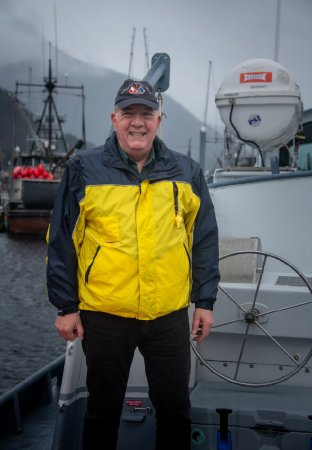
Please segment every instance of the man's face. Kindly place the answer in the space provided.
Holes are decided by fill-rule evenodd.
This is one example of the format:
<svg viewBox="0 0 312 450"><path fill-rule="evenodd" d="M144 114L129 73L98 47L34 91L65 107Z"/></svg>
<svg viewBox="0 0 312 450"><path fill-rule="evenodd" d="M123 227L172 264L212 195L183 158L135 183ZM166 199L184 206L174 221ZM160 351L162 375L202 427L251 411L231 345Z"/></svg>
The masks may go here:
<svg viewBox="0 0 312 450"><path fill-rule="evenodd" d="M160 116L158 112L146 106L140 104L136 104L112 113L111 117L113 126L116 131L117 136L120 147L125 151L130 158L137 162L146 159L147 156L152 147L152 144L160 124Z"/></svg>

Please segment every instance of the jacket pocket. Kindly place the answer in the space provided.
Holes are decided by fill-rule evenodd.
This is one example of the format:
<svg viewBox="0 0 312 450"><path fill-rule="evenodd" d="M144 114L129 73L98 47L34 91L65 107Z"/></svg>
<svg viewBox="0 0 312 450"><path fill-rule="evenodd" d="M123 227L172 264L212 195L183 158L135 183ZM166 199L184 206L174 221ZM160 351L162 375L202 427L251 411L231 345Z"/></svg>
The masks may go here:
<svg viewBox="0 0 312 450"><path fill-rule="evenodd" d="M89 283L88 282L90 272L97 256L101 247L102 246L98 245L94 255L91 262L87 268L86 272L85 273L85 284Z"/></svg>
<svg viewBox="0 0 312 450"><path fill-rule="evenodd" d="M96 226L99 233L100 239L100 240L104 242L111 243L120 241L120 230L118 218L115 216L106 216L104 217L99 217L95 219Z"/></svg>
<svg viewBox="0 0 312 450"><path fill-rule="evenodd" d="M188 259L189 265L189 273L191 270L192 265L191 262L191 258L187 249L186 245L184 243L183 245Z"/></svg>

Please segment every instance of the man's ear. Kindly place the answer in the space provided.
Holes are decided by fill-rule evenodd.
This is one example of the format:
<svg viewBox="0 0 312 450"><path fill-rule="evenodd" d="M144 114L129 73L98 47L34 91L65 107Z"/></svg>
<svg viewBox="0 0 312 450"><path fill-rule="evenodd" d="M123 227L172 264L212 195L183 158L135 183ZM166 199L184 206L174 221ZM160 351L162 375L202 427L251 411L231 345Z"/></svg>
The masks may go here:
<svg viewBox="0 0 312 450"><path fill-rule="evenodd" d="M111 121L114 128L115 128L116 122L116 114L117 113L113 112L111 114Z"/></svg>

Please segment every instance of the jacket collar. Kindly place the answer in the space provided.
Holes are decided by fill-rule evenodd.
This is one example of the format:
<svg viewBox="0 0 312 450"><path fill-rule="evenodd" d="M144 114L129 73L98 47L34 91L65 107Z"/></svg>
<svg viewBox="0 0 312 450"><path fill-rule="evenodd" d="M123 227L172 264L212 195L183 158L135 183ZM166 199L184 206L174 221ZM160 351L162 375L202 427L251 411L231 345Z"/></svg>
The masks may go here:
<svg viewBox="0 0 312 450"><path fill-rule="evenodd" d="M177 160L171 151L166 146L163 141L156 136L153 145L155 153L155 158L151 166L146 179L159 179L174 176L180 174L182 170L179 165ZM123 169L129 169L126 164L122 159L118 150L118 143L116 134L114 131L111 136L105 142L102 160L102 163L107 166Z"/></svg>

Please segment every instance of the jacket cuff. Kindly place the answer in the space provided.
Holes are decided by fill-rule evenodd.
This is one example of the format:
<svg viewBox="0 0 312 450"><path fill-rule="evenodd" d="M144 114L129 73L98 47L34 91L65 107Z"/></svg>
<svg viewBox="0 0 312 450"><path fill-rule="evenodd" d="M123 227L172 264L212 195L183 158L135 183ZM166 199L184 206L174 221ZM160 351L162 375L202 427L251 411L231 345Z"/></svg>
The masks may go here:
<svg viewBox="0 0 312 450"><path fill-rule="evenodd" d="M212 311L214 306L215 300L216 299L207 299L205 300L199 300L195 302L195 308L199 308L203 309L210 310Z"/></svg>
<svg viewBox="0 0 312 450"><path fill-rule="evenodd" d="M63 316L74 313L78 312L79 310L77 305L72 305L67 307L61 308L60 307L57 311L57 315L59 316Z"/></svg>

